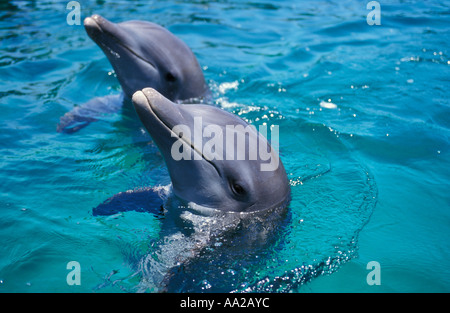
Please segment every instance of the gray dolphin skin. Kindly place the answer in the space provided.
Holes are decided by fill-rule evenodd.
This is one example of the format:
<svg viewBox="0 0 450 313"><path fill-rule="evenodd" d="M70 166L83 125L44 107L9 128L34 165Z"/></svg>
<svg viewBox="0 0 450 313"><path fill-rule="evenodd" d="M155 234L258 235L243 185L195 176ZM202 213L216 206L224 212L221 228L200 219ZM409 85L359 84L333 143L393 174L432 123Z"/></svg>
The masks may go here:
<svg viewBox="0 0 450 313"><path fill-rule="evenodd" d="M145 21L128 21L120 23L113 23L98 15L94 15L84 20L85 29L89 37L101 48L113 67L123 91L123 95L112 95L96 98L76 107L61 118L57 128L57 132L73 133L85 127L105 113L117 112L121 109L123 102L132 97L133 93L147 87L152 87L169 99L176 102L180 101L188 103L193 99L197 101L209 101L210 91L205 81L202 70L194 54L187 45L168 30L156 24Z"/></svg>
<svg viewBox="0 0 450 313"><path fill-rule="evenodd" d="M264 137L244 121L235 115L213 106L191 104L187 105L174 103L152 88L146 88L141 91L137 91L132 98L136 111L143 124L152 137L164 157L172 182L173 193L181 199L206 207L217 209L221 211L242 212L249 212L258 211L283 205L287 202L290 196L290 188L285 169L278 156ZM224 150L222 158L206 155L205 148L207 141L203 140L199 145L195 145L200 141L193 137L183 136L184 141L183 152L189 158L174 159L174 145L182 139L174 131L177 125L184 125L186 130L190 129L203 134L208 127L212 126L216 133L226 134L230 126L236 131L232 138L226 137L222 145ZM270 151L270 158L277 161L277 166L271 170L262 171L261 166L264 161L258 156L251 158L248 143L252 141L258 143L260 150ZM233 140L234 145L230 147L230 141L235 135L247 139L246 144L238 145L239 140ZM240 152L246 157L240 158L236 157ZM203 124L195 123L200 117ZM229 150L233 150L231 155Z"/></svg>
<svg viewBox="0 0 450 313"><path fill-rule="evenodd" d="M138 90L151 86L172 101L176 101L203 97L209 91L201 69L196 58L188 46L182 41L166 29L156 24L145 21L128 21L120 23L113 23L97 14L84 20L84 25L88 35L103 51L109 60L116 73L125 95L129 98Z"/></svg>

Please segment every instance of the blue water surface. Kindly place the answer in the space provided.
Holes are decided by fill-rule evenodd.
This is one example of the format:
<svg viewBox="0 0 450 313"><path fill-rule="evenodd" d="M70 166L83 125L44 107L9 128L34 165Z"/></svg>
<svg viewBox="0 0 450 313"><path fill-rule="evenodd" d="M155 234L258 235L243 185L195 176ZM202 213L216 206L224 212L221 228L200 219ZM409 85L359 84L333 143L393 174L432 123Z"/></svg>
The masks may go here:
<svg viewBox="0 0 450 313"><path fill-rule="evenodd" d="M115 1L80 1L82 19L95 13L117 22L135 19L147 20L163 25L187 43L198 58L217 105L238 115L253 125L278 125L280 154L291 184L292 198L288 215L274 243L264 251L250 253L243 259L223 261L209 256L188 278L193 277L182 291L255 292L450 292L450 182L450 100L450 1L381 1L381 25L368 26L366 1L341 0L337 1ZM92 209L109 197L122 191L151 186L165 189L171 183L163 159L130 107L104 116L101 120L72 135L56 133L56 125L63 114L94 97L120 93L121 89L112 67L100 49L88 38L82 25L67 25L67 1L11 1L0 3L0 292L117 292L156 291L139 265L143 256L151 254L165 239L160 237L161 218L154 214L130 211L107 216L93 216ZM67 263L76 260L81 266L81 285L69 285ZM369 261L380 263L381 285L370 285L367 281Z"/></svg>

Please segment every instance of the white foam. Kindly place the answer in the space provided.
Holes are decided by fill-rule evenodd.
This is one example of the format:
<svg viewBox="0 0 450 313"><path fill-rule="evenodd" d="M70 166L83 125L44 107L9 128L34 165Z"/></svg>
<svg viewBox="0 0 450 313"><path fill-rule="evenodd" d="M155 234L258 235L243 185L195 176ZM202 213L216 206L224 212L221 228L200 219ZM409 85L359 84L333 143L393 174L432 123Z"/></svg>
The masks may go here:
<svg viewBox="0 0 450 313"><path fill-rule="evenodd" d="M239 82L237 81L233 81L235 82L225 82L219 85L219 92L223 94L227 91L232 89L237 90L238 86L239 86Z"/></svg>
<svg viewBox="0 0 450 313"><path fill-rule="evenodd" d="M338 106L330 101L326 102L327 101L321 101L319 105L323 108L330 109L336 109L337 107Z"/></svg>

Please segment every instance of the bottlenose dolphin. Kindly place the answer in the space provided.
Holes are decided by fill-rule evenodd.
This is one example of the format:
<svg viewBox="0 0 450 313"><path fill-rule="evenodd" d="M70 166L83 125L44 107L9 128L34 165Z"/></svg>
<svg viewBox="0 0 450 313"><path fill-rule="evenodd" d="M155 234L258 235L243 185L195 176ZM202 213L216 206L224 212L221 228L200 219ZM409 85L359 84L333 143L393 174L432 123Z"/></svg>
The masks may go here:
<svg viewBox="0 0 450 313"><path fill-rule="evenodd" d="M284 167L276 152L271 147L267 139L237 116L216 107L204 105L185 105L172 102L152 88L147 88L135 93L132 98L133 104L140 119L163 155L171 177L173 194L187 204L170 208L168 213L179 227L162 227L173 233L163 233L164 239L156 252L159 262L155 261L154 253L142 258L139 269L145 278L141 284L143 289L148 287L149 276L156 282L157 291L182 291L190 274L203 267L200 260L213 252L213 259L224 259L238 257L236 250L249 252L249 249L266 245L271 239L286 212L286 208L290 199L290 187ZM249 147L253 145L261 154L252 155ZM276 166L270 167L261 166L268 161ZM263 152L269 152L270 157L262 158ZM215 145L213 150L210 144L213 140ZM246 139L241 141L237 140L238 136Z"/></svg>
<svg viewBox="0 0 450 313"><path fill-rule="evenodd" d="M199 101L203 99L208 99L210 92L199 64L194 54L186 44L165 28L151 22L134 20L120 23L113 23L98 15L94 15L84 20L85 29L90 38L101 48L113 67L123 91L123 95L113 95L93 99L65 114L60 120L57 130L61 132L72 133L84 127L96 119L103 113L118 111L122 106L123 102L132 97L133 93L146 87L153 87L170 100L188 102L192 99Z"/></svg>
<svg viewBox="0 0 450 313"><path fill-rule="evenodd" d="M143 276L140 290L182 291L189 276L195 275L195 271L202 267L201 263L205 256L233 262L240 252L266 245L272 238L286 214L290 196L290 187L285 169L278 155L264 136L237 116L217 107L200 104L184 104L172 102L153 88L146 88L133 94L132 101L138 116L158 147L166 163L171 180L171 192L161 212L157 206L153 211L164 215L160 241L157 248L138 262L136 271ZM119 206L142 212L146 200L156 206L154 189L150 188L122 192L112 197L93 210L100 214L117 213ZM256 148L259 152L252 155L251 147Z"/></svg>
<svg viewBox="0 0 450 313"><path fill-rule="evenodd" d="M272 149L267 139L237 116L217 107L199 104L195 105L191 104L187 105L174 103L152 88L146 88L133 94L132 100L138 116L163 155L170 175L174 194L185 201L192 202L205 207L217 209L221 211L244 212L260 211L285 204L290 195L290 188L285 169L276 151ZM275 166L265 168L263 163L269 163ZM259 149L252 155L251 147ZM213 139L215 145L214 149L210 146ZM263 152L269 155L263 157Z"/></svg>

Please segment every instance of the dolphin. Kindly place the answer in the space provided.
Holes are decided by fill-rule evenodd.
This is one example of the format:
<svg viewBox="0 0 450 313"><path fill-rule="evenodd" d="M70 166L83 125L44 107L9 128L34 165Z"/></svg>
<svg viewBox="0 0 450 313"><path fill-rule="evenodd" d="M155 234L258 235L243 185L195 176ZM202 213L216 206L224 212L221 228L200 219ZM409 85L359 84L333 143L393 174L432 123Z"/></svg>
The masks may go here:
<svg viewBox="0 0 450 313"><path fill-rule="evenodd" d="M140 291L153 290L164 292L182 291L189 283L189 277L195 277L198 270L204 268L203 262L216 258L224 262L234 262L236 258L245 257L252 248L266 247L273 239L286 215L290 197L290 186L285 169L277 153L262 134L239 117L218 107L201 104L184 104L171 101L153 88L145 88L132 94L132 102L139 118L163 156L171 179L171 189L164 204L155 200L155 192L150 188L125 191L112 197L93 210L100 215L116 214L120 209L153 212L145 202L154 206L153 213L162 214L161 238L154 251L141 257L137 264L136 273L144 277L138 287ZM251 147L259 152L252 156ZM242 256L239 251L246 251Z"/></svg>
<svg viewBox="0 0 450 313"><path fill-rule="evenodd" d="M285 214L290 198L290 187L284 167L276 151L272 149L267 139L237 116L217 107L200 104L178 104L171 101L152 88L146 88L133 94L132 102L141 121L158 147L166 163L172 183L172 193L186 205L172 206L172 218L167 220L178 220L177 227L162 227L173 232L165 233L163 240L157 251L142 258L139 271L147 278L142 281L147 283L150 277L157 282L157 290L168 292L181 291L188 285L186 273L191 274L203 267L201 262L214 246L215 257L224 260L228 258L234 259L236 248L240 251L248 251L249 247L263 246L269 242ZM258 155L252 157L249 147L256 142L258 151L269 153L269 158ZM265 162L274 160L275 167L263 167ZM213 150L210 144L212 140L216 144ZM148 288L148 284L143 284L142 289ZM235 139L239 137L247 139L240 141ZM155 261L155 252L160 262ZM173 233L174 229L181 230Z"/></svg>
<svg viewBox="0 0 450 313"><path fill-rule="evenodd" d="M123 94L119 95L112 95L93 99L67 113L61 118L57 128L58 132L72 133L86 126L97 119L101 114L118 111L122 106L123 102L129 100L135 92L146 87L152 87L172 101L179 102L190 102L192 98L196 101L208 100L210 96L210 91L205 81L202 70L194 54L184 42L166 29L154 23L136 20L119 23L114 23L96 14L84 20L84 27L89 37L101 48L113 67L122 88Z"/></svg>
<svg viewBox="0 0 450 313"><path fill-rule="evenodd" d="M185 201L194 203L200 206L228 212L252 212L285 205L290 195L290 187L285 169L276 151L272 149L267 139L254 128L235 115L217 107L200 104L178 104L169 100L153 88L146 88L133 94L132 100L138 116L158 147L164 158L172 183L173 193ZM258 153L253 154L249 147L258 148ZM267 161L273 164L272 168L263 166ZM213 150L211 146L212 141L215 145Z"/></svg>
<svg viewBox="0 0 450 313"><path fill-rule="evenodd" d="M137 91L147 87L152 87L172 101L176 101L204 97L208 90L202 71L194 54L186 44L166 29L156 24L145 21L128 21L116 24L98 15L94 15L84 20L84 25L88 35L103 51L114 68L125 95L129 98Z"/></svg>

